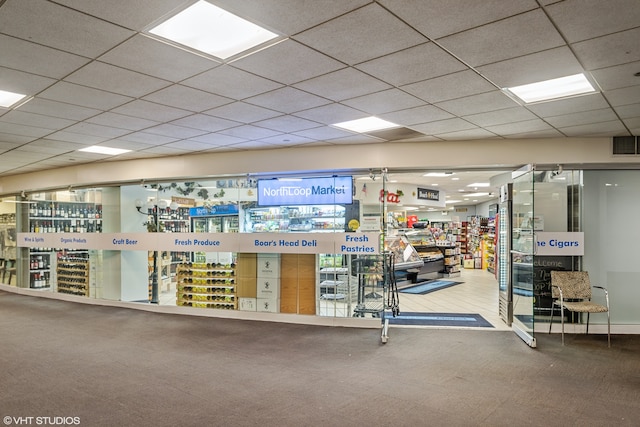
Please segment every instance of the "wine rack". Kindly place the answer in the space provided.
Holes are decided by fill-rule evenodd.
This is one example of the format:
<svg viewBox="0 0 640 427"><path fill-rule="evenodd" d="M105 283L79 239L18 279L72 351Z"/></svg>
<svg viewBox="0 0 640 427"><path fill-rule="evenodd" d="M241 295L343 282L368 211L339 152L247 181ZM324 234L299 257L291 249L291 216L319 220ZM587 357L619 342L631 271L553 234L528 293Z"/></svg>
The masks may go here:
<svg viewBox="0 0 640 427"><path fill-rule="evenodd" d="M85 258L69 257L58 258L56 271L57 281L57 289L59 293L69 294L83 296L89 296L89 260Z"/></svg>
<svg viewBox="0 0 640 427"><path fill-rule="evenodd" d="M236 275L236 264L223 265L218 263L181 263L176 266L177 276L177 306L184 306L233 310L237 310L238 306Z"/></svg>

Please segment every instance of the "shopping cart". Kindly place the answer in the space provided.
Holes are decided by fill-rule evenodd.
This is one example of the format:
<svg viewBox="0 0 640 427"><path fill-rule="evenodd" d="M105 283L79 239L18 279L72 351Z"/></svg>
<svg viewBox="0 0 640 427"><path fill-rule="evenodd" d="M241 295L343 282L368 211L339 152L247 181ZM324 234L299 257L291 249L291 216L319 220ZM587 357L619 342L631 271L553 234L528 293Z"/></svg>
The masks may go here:
<svg viewBox="0 0 640 427"><path fill-rule="evenodd" d="M372 317L381 319L381 342L386 343L388 339L389 318L399 315L399 302L398 291L394 273L395 265L395 257L393 253L385 253L381 255L374 255L360 256L352 260L352 274L358 278L358 300L354 312L354 317Z"/></svg>

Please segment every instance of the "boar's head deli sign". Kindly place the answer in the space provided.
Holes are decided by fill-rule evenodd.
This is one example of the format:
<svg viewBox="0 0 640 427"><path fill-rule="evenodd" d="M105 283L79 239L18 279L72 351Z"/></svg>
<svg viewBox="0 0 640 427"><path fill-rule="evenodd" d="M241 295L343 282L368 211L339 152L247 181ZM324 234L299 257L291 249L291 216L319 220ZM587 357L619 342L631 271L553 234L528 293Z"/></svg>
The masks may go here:
<svg viewBox="0 0 640 427"><path fill-rule="evenodd" d="M426 200L439 201L439 190L426 189L422 188L417 188L417 199Z"/></svg>
<svg viewBox="0 0 640 427"><path fill-rule="evenodd" d="M352 204L352 177L328 177L326 178L308 178L296 180L282 180L276 179L262 180L258 180L258 206L265 206L315 205L338 204Z"/></svg>

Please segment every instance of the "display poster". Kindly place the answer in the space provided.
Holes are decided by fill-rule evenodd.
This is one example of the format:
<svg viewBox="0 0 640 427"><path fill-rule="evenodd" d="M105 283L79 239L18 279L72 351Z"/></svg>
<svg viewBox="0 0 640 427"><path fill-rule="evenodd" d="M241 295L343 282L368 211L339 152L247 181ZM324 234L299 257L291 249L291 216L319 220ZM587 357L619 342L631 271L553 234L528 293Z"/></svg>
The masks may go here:
<svg viewBox="0 0 640 427"><path fill-rule="evenodd" d="M535 256L580 256L584 255L584 232L535 232Z"/></svg>
<svg viewBox="0 0 640 427"><path fill-rule="evenodd" d="M258 180L258 206L284 206L307 205L330 205L334 204L343 205L352 203L353 192L352 177L335 177L292 179L276 179Z"/></svg>
<svg viewBox="0 0 640 427"><path fill-rule="evenodd" d="M174 251L225 252L274 253L304 253L309 254L332 253L357 254L380 254L380 233L336 233L331 233L18 233L17 246L50 250L65 249Z"/></svg>

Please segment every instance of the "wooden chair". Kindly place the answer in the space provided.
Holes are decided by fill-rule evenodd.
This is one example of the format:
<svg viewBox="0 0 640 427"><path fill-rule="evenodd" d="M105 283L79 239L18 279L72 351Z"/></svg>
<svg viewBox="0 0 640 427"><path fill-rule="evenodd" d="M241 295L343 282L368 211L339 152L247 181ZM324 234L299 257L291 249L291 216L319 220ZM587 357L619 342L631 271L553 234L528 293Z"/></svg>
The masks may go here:
<svg viewBox="0 0 640 427"><path fill-rule="evenodd" d="M579 313L587 313L586 333L588 334L589 322L589 317L590 313L607 313L608 339L608 345L610 348L610 318L609 295L607 289L601 286L591 286L588 273L581 271L551 271L551 277L552 297L556 299L553 304L560 307L562 330L562 343L564 346L564 310ZM603 290L605 295L606 305L597 304L591 301L592 295L592 287ZM554 312L552 308L552 313L550 321L549 333L550 334Z"/></svg>

